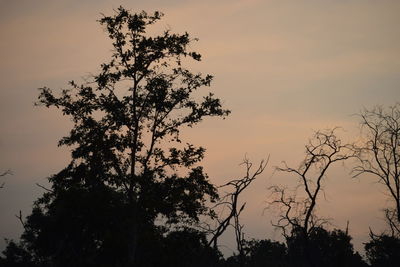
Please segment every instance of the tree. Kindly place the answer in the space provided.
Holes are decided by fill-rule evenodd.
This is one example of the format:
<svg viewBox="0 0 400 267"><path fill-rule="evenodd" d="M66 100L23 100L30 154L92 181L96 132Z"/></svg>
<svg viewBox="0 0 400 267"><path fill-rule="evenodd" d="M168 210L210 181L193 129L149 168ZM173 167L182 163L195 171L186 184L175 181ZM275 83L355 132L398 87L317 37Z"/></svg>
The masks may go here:
<svg viewBox="0 0 400 267"><path fill-rule="evenodd" d="M378 178L378 181L384 185L394 203L394 208L388 208L385 212L386 217L393 234L400 235L400 102L386 109L380 106L377 106L370 110L365 109L360 115L363 137L362 135L363 144L359 147L360 153L358 158L359 164L353 170L355 177L364 174L371 174Z"/></svg>
<svg viewBox="0 0 400 267"><path fill-rule="evenodd" d="M220 187L225 187L229 186L233 188L233 191L225 194L225 196L221 198L219 203L215 206L222 206L230 211L224 219L217 218L218 225L212 232L208 244L216 249L217 247L218 239L226 230L230 226L234 226L237 248L239 254L238 258L239 262L239 266L244 266L244 258L245 254L244 250L245 242L243 230L243 226L240 222L239 218L242 211L244 210L246 203L239 205L238 200L241 193L263 172L267 165L269 158L266 161L262 160L255 171L251 173L253 165L246 157L242 163L245 167L246 170L244 178L236 179L230 181ZM233 220L233 223L230 221Z"/></svg>
<svg viewBox="0 0 400 267"><path fill-rule="evenodd" d="M304 256L306 248L311 255L313 264L316 266L337 267L335 266L352 267L364 267L368 266L362 259L362 258L358 253L354 251L353 245L351 243L351 238L348 233L341 230L335 229L332 231L328 231L321 227L315 227L308 233L307 247L304 246L304 234L300 231L294 231L293 235L287 239L287 260L290 266L310 266L309 262Z"/></svg>
<svg viewBox="0 0 400 267"><path fill-rule="evenodd" d="M371 232L370 235L370 241L365 244L365 249L367 258L370 263L372 267L394 267L400 265L400 253L399 255L400 247L400 238L396 237L392 235L383 234L379 235L376 235Z"/></svg>
<svg viewBox="0 0 400 267"><path fill-rule="evenodd" d="M190 229L183 229L183 230L172 232L167 235L164 242L163 251L164 258L162 264L157 266L172 266L170 267L181 266L199 267L208 266L219 266L219 263L222 257L218 249L208 246L205 234L196 230Z"/></svg>
<svg viewBox="0 0 400 267"><path fill-rule="evenodd" d="M197 99L194 94L199 89L210 85L213 77L192 72L184 67L186 60L200 61L201 55L188 49L193 40L188 33L174 34L168 30L157 36L150 36L145 32L163 16L159 11L150 16L147 12L132 13L120 6L113 16L105 16L99 20L112 40L113 52L111 60L101 66L101 72L89 83L78 85L75 81L70 82L70 88L63 90L59 97L46 87L40 88L38 105L58 108L73 121L74 125L69 135L61 139L59 145L72 147L72 160L66 168L51 177L52 189L36 202L34 211L26 223L27 228L23 236L26 247L35 252L38 259L51 262L76 259L77 255L84 257L92 254L92 261L82 257L74 266L88 266L103 263L99 259L100 255L114 257L113 266L130 266L136 262L135 254L142 234L162 229L155 225L155 220L159 219L170 225L184 224L191 225L197 223L200 216L209 212L205 201L214 201L218 196L215 187L211 184L199 163L204 156L205 149L181 141L179 132L185 127L193 127L207 117L223 117L229 114L228 110L223 109L220 100L211 93ZM72 213L65 224L57 225L68 212ZM82 207L77 201L89 199ZM98 194L105 197L98 202ZM76 211L70 201L79 207ZM51 236L53 231L61 235ZM77 227L82 222L86 227Z"/></svg>
<svg viewBox="0 0 400 267"><path fill-rule="evenodd" d="M287 263L287 249L285 245L279 242L269 240L265 239L266 240L254 240L246 241L245 243L246 265L244 266L255 267L269 266L274 267L284 267L288 266Z"/></svg>
<svg viewBox="0 0 400 267"><path fill-rule="evenodd" d="M278 171L286 172L294 175L297 179L298 185L293 195L288 195L286 188L278 186L272 186L271 188L274 199L270 204L279 207L281 212L279 220L272 224L281 230L287 240L292 234L300 235L303 242L304 254L310 266L316 266L316 263L313 261L309 246L309 237L315 228L323 226L327 221L317 216L315 212L319 195L323 189L323 185L328 169L335 163L344 161L354 156L352 145L342 143L335 133L336 129L322 131L317 131L306 146L306 156L298 168L288 167L286 162L284 168L277 168ZM302 196L295 195L300 192Z"/></svg>
<svg viewBox="0 0 400 267"><path fill-rule="evenodd" d="M235 255L231 256L225 260L225 265L223 266L230 267L241 267L239 266L254 267L268 266L275 267L287 267L287 261L286 246L281 243L267 239L263 240L257 240L253 239L248 241L246 239L243 244L245 256L241 261L240 255Z"/></svg>

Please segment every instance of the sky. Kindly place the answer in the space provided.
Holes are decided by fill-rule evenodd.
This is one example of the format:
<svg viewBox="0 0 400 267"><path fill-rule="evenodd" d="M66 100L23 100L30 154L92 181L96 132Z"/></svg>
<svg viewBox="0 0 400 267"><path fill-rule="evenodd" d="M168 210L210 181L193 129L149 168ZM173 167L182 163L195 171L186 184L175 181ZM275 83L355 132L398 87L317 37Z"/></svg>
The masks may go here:
<svg viewBox="0 0 400 267"><path fill-rule="evenodd" d="M18 238L23 229L15 215L21 210L24 216L29 214L33 203L44 191L35 183L46 184L46 178L60 170L69 162L69 149L57 147L57 141L68 133L72 123L55 110L34 106L40 87L47 86L57 91L67 87L69 80L82 81L99 71L100 65L110 57L111 46L106 34L97 21L103 14L110 15L120 4L133 11L162 11L165 15L159 24L159 28L181 33L186 31L200 40L190 46L202 54L202 62L190 66L193 70L214 75L212 90L232 113L226 120L209 119L195 128L184 131L184 136L195 144L204 146L207 150L203 164L213 183L219 185L231 179L243 176L243 166L239 165L245 156L255 163L270 156L267 168L242 197L247 203L242 219L247 237L281 239L281 234L270 225L277 217L273 211L265 209L270 196L269 187L274 184L295 185L294 177L273 171L285 161L296 168L304 156L304 146L315 130L339 126L344 141L352 142L359 137L358 117L353 114L376 105L391 106L400 100L400 2L384 0L272 0L168 1L154 0L140 1L79 0L60 1L0 0L0 124L0 170L12 169L13 175L3 178L5 186L0 192L0 238ZM384 189L373 177L363 176L355 180L350 174L352 162L333 167L328 173L325 187L325 196L320 199L319 215L332 219L331 228L345 228L347 220L356 249L361 250L368 237L369 227L379 232L384 229L382 209L390 205ZM234 250L233 236L228 234L223 238L224 252L229 253ZM5 242L0 240L0 250L4 250Z"/></svg>

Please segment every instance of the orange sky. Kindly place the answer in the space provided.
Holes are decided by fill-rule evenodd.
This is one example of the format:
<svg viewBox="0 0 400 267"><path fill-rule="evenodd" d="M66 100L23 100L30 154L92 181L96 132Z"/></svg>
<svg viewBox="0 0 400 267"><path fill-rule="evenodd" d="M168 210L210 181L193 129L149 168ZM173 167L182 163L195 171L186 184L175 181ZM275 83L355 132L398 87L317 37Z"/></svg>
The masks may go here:
<svg viewBox="0 0 400 267"><path fill-rule="evenodd" d="M32 203L42 192L34 183L45 183L45 178L65 166L68 159L68 149L56 147L58 139L68 132L70 123L56 112L33 107L38 87L47 86L56 89L62 88L72 79L79 81L98 70L101 63L107 60L111 48L106 36L96 20L100 17L100 13L109 14L121 4L132 10L161 11L166 13L158 28L181 32L187 31L201 40L192 47L203 55L203 61L192 68L216 76L212 88L233 113L225 120L210 120L184 134L194 143L208 148L204 164L213 182L219 184L242 174L239 165L245 154L255 162L272 155L265 172L243 197L248 203L243 219L248 237L265 238L280 238L270 225L273 215L267 212L262 215L268 195L267 187L275 183L284 184L290 183L291 177L272 173L283 159L295 167L302 160L303 146L314 130L341 125L346 130L342 135L349 141L356 139L358 133L357 118L351 115L364 108L379 104L389 106L400 100L400 2L363 0L291 1L232 0L212 1L108 1L104 0L68 1L12 1L0 0L0 121L2 125L0 135L0 169L11 169L15 174L6 178L6 187L0 193L0 237L17 238L22 229L14 216L20 209L29 214ZM383 227L381 210L387 204L383 189L370 178L351 179L348 173L351 167L350 161L345 167L332 168L325 186L328 200L321 199L321 214L331 218L334 226L344 228L348 219L356 247L361 248L367 237L369 226L380 231ZM230 236L225 238L226 245L233 249Z"/></svg>

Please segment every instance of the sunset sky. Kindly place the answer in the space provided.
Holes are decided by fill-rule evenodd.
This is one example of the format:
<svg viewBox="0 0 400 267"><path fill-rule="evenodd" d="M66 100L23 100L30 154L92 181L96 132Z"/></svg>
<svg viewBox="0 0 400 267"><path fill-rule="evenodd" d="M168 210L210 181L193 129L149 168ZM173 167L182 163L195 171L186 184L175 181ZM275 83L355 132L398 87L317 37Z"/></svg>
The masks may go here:
<svg viewBox="0 0 400 267"><path fill-rule="evenodd" d="M69 131L71 123L56 110L34 107L39 87L46 86L58 90L65 88L69 80L82 81L99 70L100 63L107 62L110 55L111 46L107 36L97 21L102 14L111 15L120 4L133 11L162 11L165 15L157 27L180 33L187 32L200 39L190 47L202 54L202 62L190 65L193 70L215 75L211 89L233 113L226 119L209 119L197 127L183 132L186 139L207 149L204 165L212 182L218 185L243 174L240 163L245 156L255 163L270 156L270 161L265 171L243 196L248 205L243 215L246 237L281 239L280 233L274 230L270 222L277 218L271 210L264 210L270 194L268 187L274 184L293 185L293 177L274 172L274 168L284 161L296 168L304 155L304 145L315 130L339 126L344 129L338 132L348 143L357 140L359 133L358 118L354 114L377 105L391 106L400 100L400 1L374 0L284 0L156 1L71 0L67 1L41 0L0 0L0 171L10 169L14 175L3 178L5 186L0 192L0 238L18 238L23 229L15 216L21 209L24 215L29 215L33 202L44 192L34 183L46 184L46 177L64 168L69 160L68 148L57 148L57 141ZM345 228L348 220L350 232L359 251L368 237L369 227L379 232L384 229L382 209L389 205L384 188L371 177L350 178L352 162L348 161L344 166L340 164L328 172L325 188L325 197L320 198L319 214L331 219L332 228ZM224 238L224 250L228 253L234 249L233 236ZM4 250L5 242L0 240L0 250Z"/></svg>

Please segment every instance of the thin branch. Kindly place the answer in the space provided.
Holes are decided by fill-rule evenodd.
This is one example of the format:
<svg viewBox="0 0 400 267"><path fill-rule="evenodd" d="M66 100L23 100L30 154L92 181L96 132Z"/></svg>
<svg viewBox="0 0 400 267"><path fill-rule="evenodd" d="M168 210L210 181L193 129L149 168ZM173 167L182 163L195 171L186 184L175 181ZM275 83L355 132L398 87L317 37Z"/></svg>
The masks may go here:
<svg viewBox="0 0 400 267"><path fill-rule="evenodd" d="M358 165L354 167L352 171L353 177L357 177L363 174L371 174L377 177L378 181L384 185L396 204L395 208L397 217L397 222L400 223L400 143L399 139L400 135L400 102L386 109L380 106L378 106L370 110L365 109L359 116L361 120L362 132L365 141L358 148L359 152L357 156L358 161ZM389 227L393 229L390 219L388 221ZM388 214L386 212L386 220Z"/></svg>
<svg viewBox="0 0 400 267"><path fill-rule="evenodd" d="M353 144L342 144L341 140L337 137L335 132L337 128L324 131L317 131L305 147L305 158L297 169L288 167L286 163L284 167L277 168L278 171L294 174L298 182L296 189L293 195L287 196L286 189L278 186L270 187L274 198L270 205L276 205L281 207L281 214L277 222L272 225L282 230L284 236L295 229L303 229L305 233L309 233L313 229L327 223L327 219L318 218L315 214L318 199L320 192L323 192L323 184L327 172L331 165L337 162L346 160L356 156ZM298 198L297 193L302 190L306 196L305 198Z"/></svg>
<svg viewBox="0 0 400 267"><path fill-rule="evenodd" d="M221 199L222 201L215 206L222 206L227 207L230 211L228 215L223 220L219 221L219 225L216 227L212 236L208 243L209 246L217 247L218 239L226 230L230 226L234 226L237 243L237 247L241 255L243 252L243 237L244 235L242 231L244 226L240 224L239 219L240 214L244 209L246 203L242 204L238 209L238 199L241 193L264 171L266 167L269 160L269 156L266 160L262 160L259 165L257 169L251 174L251 170L253 165L246 157L241 165L245 165L245 171L246 175L240 179L236 179L232 180L218 188L227 187L233 187L233 191L224 195ZM231 222L232 218L234 220L233 225Z"/></svg>
<svg viewBox="0 0 400 267"><path fill-rule="evenodd" d="M26 231L26 225L24 221L23 220L22 216L22 212L20 209L19 214L20 215L15 215L17 219L18 218L21 224Z"/></svg>
<svg viewBox="0 0 400 267"><path fill-rule="evenodd" d="M48 192L53 193L54 191L45 187L44 186L39 184L40 183L36 183L37 186L43 189Z"/></svg>

